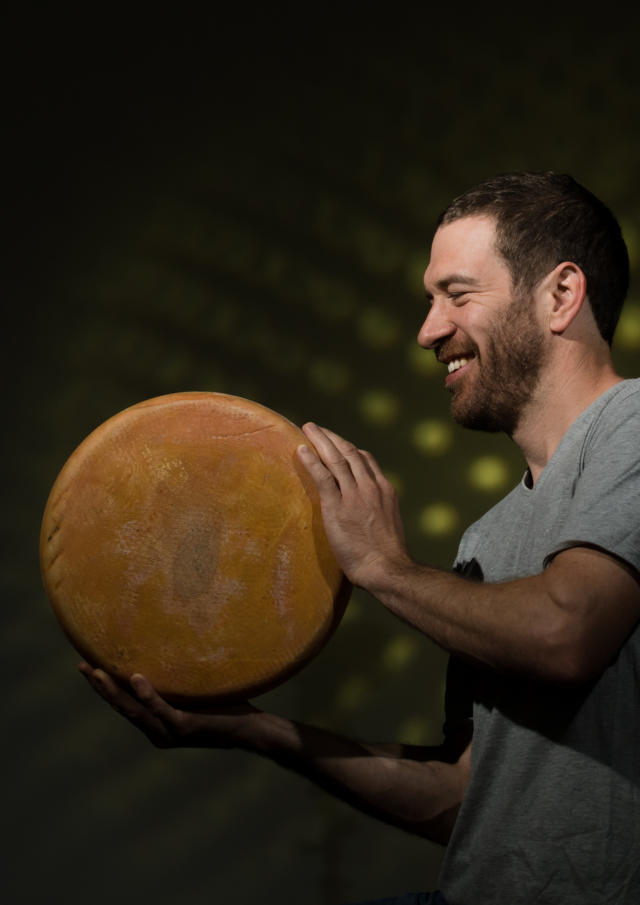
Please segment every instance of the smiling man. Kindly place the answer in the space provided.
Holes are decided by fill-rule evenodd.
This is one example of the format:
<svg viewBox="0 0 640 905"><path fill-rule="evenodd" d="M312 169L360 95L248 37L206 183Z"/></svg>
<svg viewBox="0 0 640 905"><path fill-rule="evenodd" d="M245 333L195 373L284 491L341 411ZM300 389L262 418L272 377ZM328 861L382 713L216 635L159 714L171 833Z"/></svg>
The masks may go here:
<svg viewBox="0 0 640 905"><path fill-rule="evenodd" d="M616 903L634 905L640 900L640 481L640 380L622 380L613 369L610 344L628 284L628 258L618 225L606 207L570 177L553 174L513 174L492 179L455 200L439 220L424 281L430 308L418 338L443 364L453 417L468 428L506 432L520 446L528 467L521 483L464 534L452 573L414 562L407 553L396 495L372 456L330 431L308 423L304 429L316 452L303 446L298 453L320 490L326 533L347 576L450 653L444 741L436 748L364 744L244 706L206 715L174 710L138 675L128 691L85 663L80 669L102 695L160 746L188 744L247 748L302 773L368 813L448 846L438 891L380 901L460 905Z"/></svg>

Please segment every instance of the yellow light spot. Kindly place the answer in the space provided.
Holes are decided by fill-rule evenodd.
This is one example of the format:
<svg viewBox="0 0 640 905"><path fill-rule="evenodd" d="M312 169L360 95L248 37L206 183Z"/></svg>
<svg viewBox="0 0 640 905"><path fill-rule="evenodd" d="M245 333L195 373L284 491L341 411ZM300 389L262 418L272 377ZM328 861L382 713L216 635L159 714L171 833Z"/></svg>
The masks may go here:
<svg viewBox="0 0 640 905"><path fill-rule="evenodd" d="M403 720L397 728L396 734L401 743L412 745L424 745L429 741L430 729L429 722L422 716L416 715Z"/></svg>
<svg viewBox="0 0 640 905"><path fill-rule="evenodd" d="M384 667L390 671L399 671L405 668L417 657L419 646L417 639L406 636L397 636L389 641L384 650L382 656Z"/></svg>
<svg viewBox="0 0 640 905"><path fill-rule="evenodd" d="M400 325L396 318L382 308L370 308L363 311L359 316L357 322L357 330L360 340L366 345L372 348L385 348L394 344L398 339L400 332Z"/></svg>
<svg viewBox="0 0 640 905"><path fill-rule="evenodd" d="M360 676L352 676L345 680L341 685L336 698L336 704L339 709L348 711L356 709L363 701L367 693L367 684L364 678Z"/></svg>
<svg viewBox="0 0 640 905"><path fill-rule="evenodd" d="M424 349L414 341L408 348L407 354L409 366L417 373L429 376L440 375L444 383L444 380L446 370L442 364L438 362L433 351Z"/></svg>
<svg viewBox="0 0 640 905"><path fill-rule="evenodd" d="M346 365L338 361L329 359L316 359L309 364L308 373L310 381L315 387L321 391L331 395L340 393L348 386L350 379L350 375L349 370Z"/></svg>
<svg viewBox="0 0 640 905"><path fill-rule="evenodd" d="M480 491L491 492L499 490L505 487L509 480L510 475L508 465L502 458L495 456L486 456L476 459L471 465L468 472L468 479L471 486Z"/></svg>
<svg viewBox="0 0 640 905"><path fill-rule="evenodd" d="M342 624L346 624L359 621L362 617L364 612L364 607L362 601L356 597L354 593L350 599L342 619Z"/></svg>
<svg viewBox="0 0 640 905"><path fill-rule="evenodd" d="M640 305L628 303L623 309L621 315L615 335L615 343L623 348L632 349L640 348Z"/></svg>
<svg viewBox="0 0 640 905"><path fill-rule="evenodd" d="M421 531L429 536L436 537L443 537L449 535L456 529L459 519L457 511L451 504L444 502L440 502L425 506L420 513L419 518L419 524Z"/></svg>
<svg viewBox="0 0 640 905"><path fill-rule="evenodd" d="M383 472L385 476L389 481L392 485L398 495L401 496L404 491L404 483L402 477L395 472L391 472L384 470Z"/></svg>
<svg viewBox="0 0 640 905"><path fill-rule="evenodd" d="M638 260L638 253L640 249L639 235L638 230L634 224L629 221L622 220L621 227L624 239L627 246L630 262L632 270Z"/></svg>
<svg viewBox="0 0 640 905"><path fill-rule="evenodd" d="M412 438L414 445L419 451L429 455L438 455L447 451L451 445L453 440L453 432L450 424L440 420L434 419L428 419L417 423L413 431Z"/></svg>
<svg viewBox="0 0 640 905"><path fill-rule="evenodd" d="M359 407L362 418L368 422L379 425L387 425L391 423L396 419L399 409L399 404L395 396L386 391L370 391L362 395L359 401Z"/></svg>
<svg viewBox="0 0 640 905"><path fill-rule="evenodd" d="M428 263L428 257L427 253L421 251L408 257L405 267L405 278L408 288L412 291L420 292L422 290L424 274Z"/></svg>

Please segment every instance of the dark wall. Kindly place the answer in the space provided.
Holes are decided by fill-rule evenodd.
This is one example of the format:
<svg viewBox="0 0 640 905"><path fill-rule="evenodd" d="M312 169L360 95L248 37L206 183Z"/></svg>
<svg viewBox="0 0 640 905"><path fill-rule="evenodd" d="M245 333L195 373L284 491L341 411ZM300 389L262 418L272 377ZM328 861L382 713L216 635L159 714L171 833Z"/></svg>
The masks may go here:
<svg viewBox="0 0 640 905"><path fill-rule="evenodd" d="M418 558L447 568L461 530L518 479L524 465L506 439L465 434L450 425L442 373L414 343L423 312L421 280L435 217L452 196L486 175L517 168L569 171L611 205L622 221L636 266L640 220L637 24L555 9L551 12L493 7L490 13L387 11L384 17L280 11L134 16L108 8L83 17L57 10L15 16L6 25L6 258L4 304L5 428L3 551L3 659L7 680L4 754L7 902L189 902L295 902L324 905L434 885L441 850L362 817L267 763L228 752L156 751L91 694L75 671L76 656L57 627L40 585L37 555L39 521L52 481L74 447L102 420L139 399L183 389L219 390L255 399L300 423L313 417L373 451L398 484L410 547ZM440 738L444 655L365 596L357 593L337 634L312 665L261 702L288 715L372 739L429 742ZM638 372L640 305L633 292L615 345L616 362L627 377Z"/></svg>

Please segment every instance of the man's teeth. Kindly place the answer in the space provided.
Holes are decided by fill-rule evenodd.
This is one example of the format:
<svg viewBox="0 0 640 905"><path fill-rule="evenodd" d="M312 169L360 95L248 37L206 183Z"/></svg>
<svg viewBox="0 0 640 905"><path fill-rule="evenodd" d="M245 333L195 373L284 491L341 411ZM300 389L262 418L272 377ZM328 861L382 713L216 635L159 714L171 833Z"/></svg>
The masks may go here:
<svg viewBox="0 0 640 905"><path fill-rule="evenodd" d="M448 366L448 373L451 373L459 369L468 363L470 359L466 358L460 358L449 362L447 368Z"/></svg>

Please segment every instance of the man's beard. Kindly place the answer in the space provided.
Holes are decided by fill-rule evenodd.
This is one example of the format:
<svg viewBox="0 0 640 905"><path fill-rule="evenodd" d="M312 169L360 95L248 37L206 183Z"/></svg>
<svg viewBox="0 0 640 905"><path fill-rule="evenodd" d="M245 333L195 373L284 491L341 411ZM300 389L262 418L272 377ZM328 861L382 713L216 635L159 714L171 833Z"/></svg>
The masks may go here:
<svg viewBox="0 0 640 905"><path fill-rule="evenodd" d="M535 320L532 303L529 298L518 297L513 299L488 336L485 353L481 358L476 346L473 350L476 356L474 369L477 373L461 379L459 388L455 383L451 388L452 397L451 412L455 421L467 428L492 432L503 432L512 436L525 409L536 389L545 357L542 332Z"/></svg>

